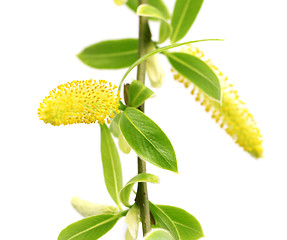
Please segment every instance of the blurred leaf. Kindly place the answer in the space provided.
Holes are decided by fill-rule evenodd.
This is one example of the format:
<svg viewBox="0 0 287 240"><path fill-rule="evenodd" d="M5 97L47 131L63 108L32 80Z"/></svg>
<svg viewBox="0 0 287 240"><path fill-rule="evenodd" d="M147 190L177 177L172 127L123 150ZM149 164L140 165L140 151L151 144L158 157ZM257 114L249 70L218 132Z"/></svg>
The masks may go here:
<svg viewBox="0 0 287 240"><path fill-rule="evenodd" d="M144 237L144 240L174 240L174 239L171 235L170 233L165 230L161 229L156 229L149 233Z"/></svg>
<svg viewBox="0 0 287 240"><path fill-rule="evenodd" d="M155 183L159 183L159 180L157 176L151 174L145 173L140 173L131 179L123 188L120 193L120 198L123 204L127 207L132 206L129 204L129 200L130 194L135 183L140 182L146 182Z"/></svg>
<svg viewBox="0 0 287 240"><path fill-rule="evenodd" d="M163 131L159 127L159 126L143 113L137 109L128 107L123 113L120 122L120 127L123 134L125 138L128 143L137 154L139 156L143 159L153 164L158 167L172 171L177 173L177 162L175 153L173 147L171 143Z"/></svg>
<svg viewBox="0 0 287 240"><path fill-rule="evenodd" d="M165 1L159 0L148 0L148 4L157 9L161 12L165 19L170 19L170 15L169 11L164 2ZM138 0L128 0L127 3L126 3L129 8L135 12L137 12L138 4Z"/></svg>
<svg viewBox="0 0 287 240"><path fill-rule="evenodd" d="M165 21L162 20L160 26L159 36L159 40L158 43L160 44L164 42L170 37L172 30L172 28L170 24Z"/></svg>
<svg viewBox="0 0 287 240"><path fill-rule="evenodd" d="M138 4L138 0L127 0L126 4L132 11L136 12L137 10Z"/></svg>
<svg viewBox="0 0 287 240"><path fill-rule="evenodd" d="M187 53L176 52L172 53L165 52L164 54L167 56L169 61L176 71L177 71L186 78L192 82L203 91L212 98L218 101L222 100L221 99L221 89L219 79L210 67L204 62L198 58L194 56Z"/></svg>
<svg viewBox="0 0 287 240"><path fill-rule="evenodd" d="M101 126L100 124L101 130L101 151L104 175L106 187L110 195L120 209L121 209L121 206L119 196L119 192L121 189L123 185L122 180L122 173L121 164L118 152L109 130L106 124L102 124Z"/></svg>
<svg viewBox="0 0 287 240"><path fill-rule="evenodd" d="M133 62L137 60L138 56L138 39L121 39L119 40L109 40L100 42L85 48L82 52L77 55L80 60L89 66L94 68L103 69L116 69L129 67Z"/></svg>
<svg viewBox="0 0 287 240"><path fill-rule="evenodd" d="M94 240L98 239L110 230L116 223L121 216L121 214L117 215L111 214L103 214L101 215L94 216L86 218L85 218L72 224L67 227L59 234L58 239L59 240L85 240L92 239Z"/></svg>
<svg viewBox="0 0 287 240"><path fill-rule="evenodd" d="M135 240L137 239L133 238L128 228L127 228L125 236L125 240Z"/></svg>
<svg viewBox="0 0 287 240"><path fill-rule="evenodd" d="M176 207L163 205L155 205L150 202L149 205L154 218L156 222L160 227L165 229L169 231L172 235L174 239L179 240L196 240L204 236L201 226L197 220L190 214L184 210Z"/></svg>
<svg viewBox="0 0 287 240"><path fill-rule="evenodd" d="M144 103L145 101L145 100L154 95L154 92L144 85L144 84L137 80L135 80L130 84L129 89L129 106L133 107L137 107Z"/></svg>
<svg viewBox="0 0 287 240"><path fill-rule="evenodd" d="M164 14L158 9L150 5L146 4L141 4L137 9L137 15L141 16L152 17L164 20L167 20Z"/></svg>
<svg viewBox="0 0 287 240"><path fill-rule="evenodd" d="M171 22L172 28L173 30L171 36L171 42L173 43L178 41L184 37L189 30L195 19L200 9L203 2L203 0L177 0L175 4Z"/></svg>

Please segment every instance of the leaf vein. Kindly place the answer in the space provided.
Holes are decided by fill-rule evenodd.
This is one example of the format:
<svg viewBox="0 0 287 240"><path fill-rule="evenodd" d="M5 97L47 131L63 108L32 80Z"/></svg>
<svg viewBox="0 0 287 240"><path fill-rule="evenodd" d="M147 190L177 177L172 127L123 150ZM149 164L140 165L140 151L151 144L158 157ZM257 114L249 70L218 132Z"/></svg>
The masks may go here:
<svg viewBox="0 0 287 240"><path fill-rule="evenodd" d="M178 34L179 29L182 23L188 8L189 7L185 7L183 10L183 11L180 18L179 19L178 23L177 24L174 32L172 41L174 41L174 39L176 35L177 34ZM187 5L189 4L190 0L188 0L186 4Z"/></svg>
<svg viewBox="0 0 287 240"><path fill-rule="evenodd" d="M117 216L119 215L115 215L115 216L111 218L97 224L89 228L87 228L87 229L80 232L74 235L67 239L68 240L70 240L80 235L93 229L109 222L119 217Z"/></svg>
<svg viewBox="0 0 287 240"><path fill-rule="evenodd" d="M92 54L83 54L86 58L91 57L97 56L98 57L113 57L122 56L129 55L135 53L136 55L137 51L138 50L129 50L131 51L116 52L106 53L96 54L98 53Z"/></svg>

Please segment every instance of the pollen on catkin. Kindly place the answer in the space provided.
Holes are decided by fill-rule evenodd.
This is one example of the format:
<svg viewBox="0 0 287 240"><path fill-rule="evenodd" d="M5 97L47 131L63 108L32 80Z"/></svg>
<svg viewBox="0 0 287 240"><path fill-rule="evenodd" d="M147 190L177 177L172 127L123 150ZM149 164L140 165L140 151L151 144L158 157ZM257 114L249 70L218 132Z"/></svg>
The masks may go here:
<svg viewBox="0 0 287 240"><path fill-rule="evenodd" d="M253 116L249 111L244 102L240 98L237 91L231 83L229 83L228 78L214 65L210 59L205 61L218 77L220 81L222 92L222 105L212 99L196 86L173 69L171 70L174 74L174 79L183 84L187 89L191 84L192 86L191 94L195 96L195 100L197 101L205 108L206 112L210 112L213 119L233 138L235 142L254 157L259 158L263 157L262 136ZM191 54L203 60L204 56L204 53L194 46L188 45L180 51Z"/></svg>
<svg viewBox="0 0 287 240"><path fill-rule="evenodd" d="M114 118L115 113L119 113L118 106L119 108L119 91L116 91L117 86L111 84L104 80L100 80L98 81L90 79L81 81L77 80L61 85L49 92L49 96L45 97L38 110L39 119L47 123L49 123L55 126L79 123L84 123L88 124L97 122L101 124L105 123L105 119L110 124L110 118Z"/></svg>

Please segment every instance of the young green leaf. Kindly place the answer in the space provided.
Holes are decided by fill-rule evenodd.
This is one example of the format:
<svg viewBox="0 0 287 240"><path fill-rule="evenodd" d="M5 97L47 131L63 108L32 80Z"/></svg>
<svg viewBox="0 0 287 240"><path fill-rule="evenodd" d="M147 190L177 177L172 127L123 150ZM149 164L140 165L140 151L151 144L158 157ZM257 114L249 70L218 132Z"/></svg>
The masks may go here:
<svg viewBox="0 0 287 240"><path fill-rule="evenodd" d="M129 67L136 60L138 56L138 39L121 39L119 40L109 40L100 42L85 48L82 52L77 55L80 60L89 66L94 68L103 69L116 69Z"/></svg>
<svg viewBox="0 0 287 240"><path fill-rule="evenodd" d="M129 91L128 89L129 95L128 93L129 99L129 106L133 107L137 107L144 103L145 101L145 100L154 95L154 92L145 86L144 84L137 80L134 80L129 86Z"/></svg>
<svg viewBox="0 0 287 240"><path fill-rule="evenodd" d="M172 30L172 28L170 24L163 20L162 19L160 26L159 35L159 39L158 43L160 44L164 42L170 37Z"/></svg>
<svg viewBox="0 0 287 240"><path fill-rule="evenodd" d="M120 209L121 209L120 201L119 196L119 192L121 189L123 185L122 180L122 173L121 164L118 152L115 144L113 140L110 132L106 124L102 124L101 127L101 150L103 169L106 187L110 195Z"/></svg>
<svg viewBox="0 0 287 240"><path fill-rule="evenodd" d="M195 19L200 9L203 2L203 0L177 0L174 9L171 22L172 28L173 28L171 36L171 42L176 42L183 38L189 30Z"/></svg>
<svg viewBox="0 0 287 240"><path fill-rule="evenodd" d="M144 237L144 240L174 240L174 239L171 235L170 233L165 230L161 229L157 229L155 230L154 230L148 234Z"/></svg>
<svg viewBox="0 0 287 240"><path fill-rule="evenodd" d="M120 198L123 204L127 207L132 206L129 204L129 200L130 194L135 183L140 182L146 182L155 183L159 183L159 180L157 176L151 174L145 173L140 173L131 179L123 188L120 192Z"/></svg>
<svg viewBox="0 0 287 240"><path fill-rule="evenodd" d="M59 234L58 239L59 240L86 240L91 239L95 240L98 239L110 230L115 225L118 220L122 215L120 214L116 215L112 214L104 214L95 216L85 218L72 224L67 227Z"/></svg>
<svg viewBox="0 0 287 240"><path fill-rule="evenodd" d="M168 9L164 2L165 1L159 0L148 0L148 4L153 7L160 11L163 16L164 16L164 19L170 19L170 14ZM137 12L138 4L138 0L128 0L126 4L129 8L135 12Z"/></svg>
<svg viewBox="0 0 287 240"><path fill-rule="evenodd" d="M150 209L156 221L157 225L169 231L172 235L174 239L179 240L196 240L204 236L201 226L197 220L190 214L184 210L176 207L163 205L155 205L149 202Z"/></svg>
<svg viewBox="0 0 287 240"><path fill-rule="evenodd" d="M215 73L210 68L207 64L198 58L194 56L187 53L176 52L172 53L165 52L164 54L166 55L169 61L174 68L176 70L182 75L192 82L203 91L212 98L218 101L221 101L221 89L219 80Z"/></svg>
<svg viewBox="0 0 287 240"><path fill-rule="evenodd" d="M137 9L137 15L141 16L152 17L164 20L168 20L164 14L158 9L150 5L146 4L141 4Z"/></svg>
<svg viewBox="0 0 287 240"><path fill-rule="evenodd" d="M123 113L120 122L120 127L123 134L125 138L128 143L137 154L143 159L153 164L158 167L175 172L177 172L177 162L175 153L172 145L170 141L160 127L142 112L134 108L127 108Z"/></svg>

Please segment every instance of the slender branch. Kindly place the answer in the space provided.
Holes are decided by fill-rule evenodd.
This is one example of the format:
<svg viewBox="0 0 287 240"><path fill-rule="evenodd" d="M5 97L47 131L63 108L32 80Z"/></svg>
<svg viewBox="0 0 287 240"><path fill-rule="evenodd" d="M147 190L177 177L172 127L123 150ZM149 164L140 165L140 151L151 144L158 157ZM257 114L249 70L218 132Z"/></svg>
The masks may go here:
<svg viewBox="0 0 287 240"><path fill-rule="evenodd" d="M148 197L147 184L143 182L138 184L137 194L135 202L139 205L142 224L143 235L144 235L151 230L150 214ZM139 59L147 53L147 46L151 39L151 36L148 24L148 18L140 16L139 19L139 35L138 56ZM144 84L145 82L146 63L145 61L138 65L137 70L137 79ZM146 173L146 162L139 157L138 158L138 173ZM139 0L139 5L142 4L147 3L147 0ZM138 109L144 112L144 103Z"/></svg>

